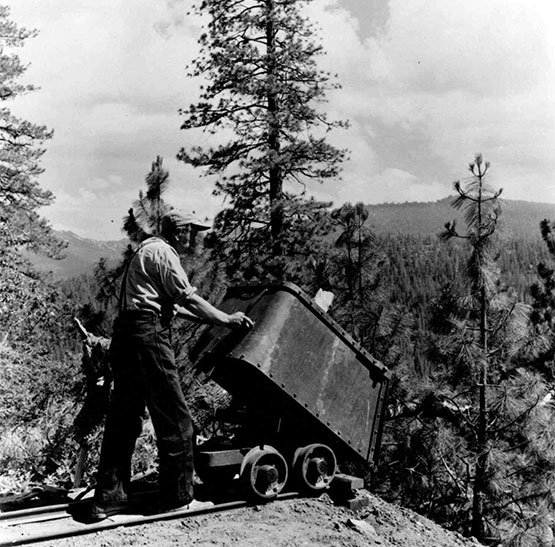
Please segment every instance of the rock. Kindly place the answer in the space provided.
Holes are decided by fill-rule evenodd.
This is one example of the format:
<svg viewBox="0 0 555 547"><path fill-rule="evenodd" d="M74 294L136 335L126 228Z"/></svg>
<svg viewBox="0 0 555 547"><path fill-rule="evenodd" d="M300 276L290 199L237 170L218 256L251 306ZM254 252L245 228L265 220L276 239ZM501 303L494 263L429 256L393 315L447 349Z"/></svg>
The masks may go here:
<svg viewBox="0 0 555 547"><path fill-rule="evenodd" d="M384 539L379 536L374 527L368 522L364 520L354 519L351 518L347 520L347 526L351 528L364 535L376 545L385 545Z"/></svg>

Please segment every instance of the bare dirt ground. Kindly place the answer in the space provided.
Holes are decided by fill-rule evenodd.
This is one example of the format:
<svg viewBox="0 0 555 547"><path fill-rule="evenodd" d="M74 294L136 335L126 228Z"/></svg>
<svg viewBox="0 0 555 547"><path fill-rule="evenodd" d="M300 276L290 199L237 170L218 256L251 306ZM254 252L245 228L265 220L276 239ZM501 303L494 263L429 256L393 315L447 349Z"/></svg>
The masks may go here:
<svg viewBox="0 0 555 547"><path fill-rule="evenodd" d="M260 506L254 506L228 512L203 515L125 528L119 528L83 536L39 543L43 547L104 547L137 546L168 547L178 545L202 547L396 547L478 547L478 543L461 535L447 531L413 512L387 503L363 490L361 495L369 497L369 505L356 511L335 505L326 493L317 498L299 499L275 502Z"/></svg>

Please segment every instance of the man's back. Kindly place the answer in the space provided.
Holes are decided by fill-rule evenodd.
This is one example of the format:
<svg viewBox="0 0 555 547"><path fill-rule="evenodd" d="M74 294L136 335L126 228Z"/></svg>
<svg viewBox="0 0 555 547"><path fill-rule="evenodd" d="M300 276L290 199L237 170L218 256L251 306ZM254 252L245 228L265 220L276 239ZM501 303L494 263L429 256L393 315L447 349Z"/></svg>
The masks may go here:
<svg viewBox="0 0 555 547"><path fill-rule="evenodd" d="M163 314L172 309L174 304L194 293L196 289L191 286L187 276L181 265L177 252L163 239L159 237L151 237L143 242L131 260L124 282L125 284L122 293L122 307L126 310L137 310L152 311L158 314Z"/></svg>

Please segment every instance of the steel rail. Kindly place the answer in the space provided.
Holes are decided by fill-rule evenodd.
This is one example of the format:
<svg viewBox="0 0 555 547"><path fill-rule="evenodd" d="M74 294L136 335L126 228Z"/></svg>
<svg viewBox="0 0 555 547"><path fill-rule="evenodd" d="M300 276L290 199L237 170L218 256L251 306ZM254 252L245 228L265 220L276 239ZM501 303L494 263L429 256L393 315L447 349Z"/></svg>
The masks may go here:
<svg viewBox="0 0 555 547"><path fill-rule="evenodd" d="M72 507L83 504L90 503L89 499L88 500L78 501L68 503L51 505L39 506L31 508L11 511L1 512L0 515L0 526L2 521L12 521L19 517L24 518L22 517L37 515L66 510Z"/></svg>
<svg viewBox="0 0 555 547"><path fill-rule="evenodd" d="M91 498L81 499L61 504L43 505L25 509L2 512L0 512L0 526L2 525L2 521L11 521L29 516L40 515L62 511L66 511L71 508L75 508L81 506L85 506L91 503ZM139 498L150 495L156 492L155 488L150 490L144 490L133 493L133 498Z"/></svg>
<svg viewBox="0 0 555 547"><path fill-rule="evenodd" d="M31 535L4 540L1 533L5 524L15 526L37 524L41 520L33 520L25 521L25 517L36 517L40 519L41 515L51 514L49 521L56 518L52 513L59 513L59 519L64 521L73 517L66 510L91 501L84 500L65 504L10 512L12 515L0 514L4 522L0 524L0 547L26 545L43 541L55 540L70 537L74 537L111 529L140 525L186 517L222 512L238 509L251 505L248 500L236 500L194 510L182 510L150 515L129 515L121 514L96 523L85 524L80 528L62 530ZM299 497L299 492L288 492L277 496L276 500L284 500Z"/></svg>

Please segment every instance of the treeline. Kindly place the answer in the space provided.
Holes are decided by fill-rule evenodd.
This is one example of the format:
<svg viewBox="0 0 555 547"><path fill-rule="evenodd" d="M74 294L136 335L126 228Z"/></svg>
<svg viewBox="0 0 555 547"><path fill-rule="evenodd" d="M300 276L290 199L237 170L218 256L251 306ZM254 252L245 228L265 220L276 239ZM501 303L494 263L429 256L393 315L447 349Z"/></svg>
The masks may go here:
<svg viewBox="0 0 555 547"><path fill-rule="evenodd" d="M434 236L412 235L393 233L376 236L376 249L386 258L381 273L381 287L388 292L388 300L393 304L404 306L425 320L430 302L441 294L442 289L447 286L462 287L467 259L464 246L456 243L447 245ZM546 246L539 236L540 229L538 224L536 241L506 238L499 256L502 283L521 301L530 304L532 300L531 286L539 281L537 270L538 264L549 262L549 254ZM98 315L101 307L97 301L99 291L98 282L92 272L59 281L58 286L77 309L81 309L81 315L95 331L100 318ZM99 333L107 334L111 324L101 323Z"/></svg>
<svg viewBox="0 0 555 547"><path fill-rule="evenodd" d="M464 272L468 258L467 251L459 241L448 245L439 241L438 237L413 235L391 234L377 237L377 244L387 257L387 266L384 272L385 282L391 285L391 301L412 308L423 310L432 298L436 298L442 288L448 285L460 286L464 277ZM538 238L534 241L511 238L505 239L499 252L499 266L502 273L500 282L513 290L520 301L531 303L530 287L538 281L537 265L549 259L547 248L539 236L539 223L537 227Z"/></svg>
<svg viewBox="0 0 555 547"><path fill-rule="evenodd" d="M461 211L454 210L451 205L456 195L432 202L385 203L374 205L367 205L371 226L377 235L402 234L410 234L428 237L434 239L443 228L446 222L454 220L462 226L464 222L464 217ZM543 218L552 218L555 214L555 205L547 203L507 200L502 200L500 207L501 212L499 228L500 235L509 239L519 239L538 243L541 239L539 235L539 224Z"/></svg>

